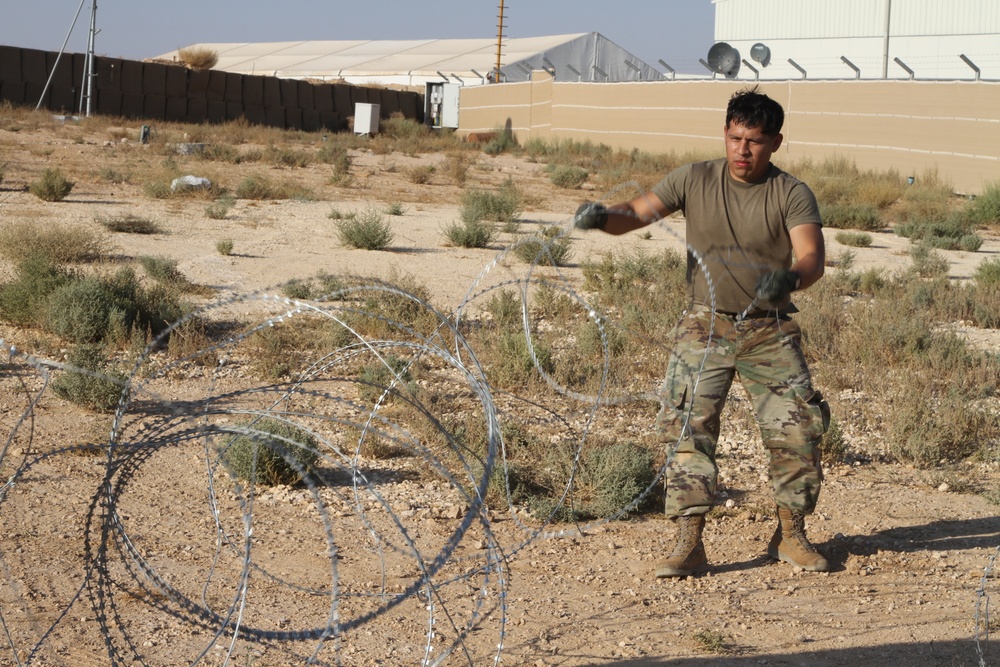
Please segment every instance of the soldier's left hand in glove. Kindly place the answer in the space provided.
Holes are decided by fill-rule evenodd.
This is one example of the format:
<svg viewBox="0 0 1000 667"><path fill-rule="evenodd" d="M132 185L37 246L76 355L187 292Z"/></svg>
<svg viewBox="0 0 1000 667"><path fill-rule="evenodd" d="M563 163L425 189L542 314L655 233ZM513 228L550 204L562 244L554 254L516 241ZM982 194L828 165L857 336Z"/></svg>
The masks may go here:
<svg viewBox="0 0 1000 667"><path fill-rule="evenodd" d="M756 295L759 302L766 306L780 306L785 304L789 299L791 292L797 289L800 283L800 277L796 272L785 269L779 269L761 275L756 284Z"/></svg>

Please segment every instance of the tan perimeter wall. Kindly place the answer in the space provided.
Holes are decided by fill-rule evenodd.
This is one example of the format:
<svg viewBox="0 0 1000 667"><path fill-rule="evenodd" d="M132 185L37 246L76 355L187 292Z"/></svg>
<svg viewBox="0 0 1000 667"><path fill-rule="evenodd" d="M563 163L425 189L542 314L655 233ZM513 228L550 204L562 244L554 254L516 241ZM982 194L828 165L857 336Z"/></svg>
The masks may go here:
<svg viewBox="0 0 1000 667"><path fill-rule="evenodd" d="M799 81L761 82L760 89L783 105L786 112L784 142L774 161L783 165L806 159L821 161L831 156L846 157L862 169L896 169L904 176L919 178L929 170L935 170L961 194L978 194L988 182L1000 182L1000 83L994 82L858 81ZM608 83L557 82L541 73L531 82L462 88L460 99L460 133L486 132L507 126L521 144L529 139L589 141L621 149L681 153L691 150L707 154L723 155L722 136L728 97L748 83L720 80Z"/></svg>

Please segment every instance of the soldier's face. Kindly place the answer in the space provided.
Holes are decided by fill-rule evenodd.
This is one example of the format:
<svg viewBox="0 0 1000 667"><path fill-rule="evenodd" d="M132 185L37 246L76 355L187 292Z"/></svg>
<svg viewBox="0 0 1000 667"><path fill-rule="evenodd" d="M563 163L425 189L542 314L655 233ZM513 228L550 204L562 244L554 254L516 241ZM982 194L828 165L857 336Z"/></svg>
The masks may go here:
<svg viewBox="0 0 1000 667"><path fill-rule="evenodd" d="M748 128L738 123L733 123L725 128L724 134L729 172L733 178L742 182L758 182L768 171L771 155L781 146L782 134L770 135L764 134L761 128Z"/></svg>

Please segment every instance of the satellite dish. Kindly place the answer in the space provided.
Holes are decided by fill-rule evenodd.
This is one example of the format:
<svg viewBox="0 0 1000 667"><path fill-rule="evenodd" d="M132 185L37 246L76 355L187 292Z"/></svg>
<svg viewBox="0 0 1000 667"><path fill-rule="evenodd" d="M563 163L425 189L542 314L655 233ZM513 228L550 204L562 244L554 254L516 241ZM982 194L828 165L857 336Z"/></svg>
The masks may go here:
<svg viewBox="0 0 1000 667"><path fill-rule="evenodd" d="M720 42L715 44L709 49L708 56L708 64L710 69L715 72L723 75L727 78L735 78L739 71L741 61L739 51L725 42Z"/></svg>
<svg viewBox="0 0 1000 667"><path fill-rule="evenodd" d="M751 58L765 68L769 64L771 55L770 49L765 44L758 42L753 45L750 52Z"/></svg>

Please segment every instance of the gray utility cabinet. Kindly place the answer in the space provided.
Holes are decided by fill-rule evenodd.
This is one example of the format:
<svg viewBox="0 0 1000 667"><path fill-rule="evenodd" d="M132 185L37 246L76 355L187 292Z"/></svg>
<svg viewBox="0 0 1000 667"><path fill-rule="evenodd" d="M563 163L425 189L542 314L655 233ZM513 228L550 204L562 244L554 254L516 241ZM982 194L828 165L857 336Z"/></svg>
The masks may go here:
<svg viewBox="0 0 1000 667"><path fill-rule="evenodd" d="M427 82L425 94L425 123L433 127L458 129L459 124L459 97L461 86L460 84L442 82Z"/></svg>

